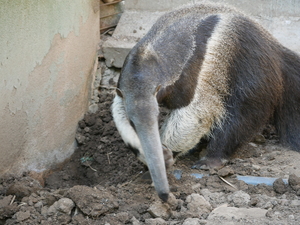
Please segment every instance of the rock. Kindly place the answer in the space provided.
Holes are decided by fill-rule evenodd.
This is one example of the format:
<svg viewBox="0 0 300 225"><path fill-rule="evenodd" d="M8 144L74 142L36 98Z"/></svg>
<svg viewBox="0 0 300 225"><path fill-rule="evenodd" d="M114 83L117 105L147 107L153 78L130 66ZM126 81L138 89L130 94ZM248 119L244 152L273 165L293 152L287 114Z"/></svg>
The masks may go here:
<svg viewBox="0 0 300 225"><path fill-rule="evenodd" d="M171 210L169 205L160 201L157 201L149 207L148 211L153 217L158 218L168 219L171 215Z"/></svg>
<svg viewBox="0 0 300 225"><path fill-rule="evenodd" d="M164 219L160 218L157 218L153 219L146 219L145 221L145 225L167 225L167 223Z"/></svg>
<svg viewBox="0 0 300 225"><path fill-rule="evenodd" d="M43 204L43 203L44 202L40 201L35 204L34 205L35 208L42 208Z"/></svg>
<svg viewBox="0 0 300 225"><path fill-rule="evenodd" d="M15 214L16 216L16 220L19 222L21 222L29 218L30 218L30 211L26 211L24 212L20 211Z"/></svg>
<svg viewBox="0 0 300 225"><path fill-rule="evenodd" d="M5 207L9 205L13 198L13 196L11 195L7 196L6 196L2 199L0 199L0 208L1 208Z"/></svg>
<svg viewBox="0 0 300 225"><path fill-rule="evenodd" d="M176 197L171 193L169 194L168 203L172 210L176 210L176 209L181 207L183 205L183 201L180 199L176 199Z"/></svg>
<svg viewBox="0 0 300 225"><path fill-rule="evenodd" d="M98 104L95 104L95 103L89 106L89 113L96 113L99 109L99 108Z"/></svg>
<svg viewBox="0 0 300 225"><path fill-rule="evenodd" d="M57 219L59 224L63 225L64 224L69 224L69 223L72 219L70 215L64 214L60 214L62 215L59 215Z"/></svg>
<svg viewBox="0 0 300 225"><path fill-rule="evenodd" d="M222 205L212 211L209 215L207 219L208 221L211 220L218 218L221 218L225 220L229 220L232 221L232 219L237 219L235 220L246 218L252 218L254 219L265 218L267 211L268 210L257 208L241 208L231 207L227 207L227 205Z"/></svg>
<svg viewBox="0 0 300 225"><path fill-rule="evenodd" d="M176 220L171 220L173 221L168 221L168 225L181 225L181 222Z"/></svg>
<svg viewBox="0 0 300 225"><path fill-rule="evenodd" d="M288 216L289 220L294 220L295 219L294 215L290 215Z"/></svg>
<svg viewBox="0 0 300 225"><path fill-rule="evenodd" d="M11 200L12 202L13 196L11 195L7 196L6 196L2 199L0 199L0 220L5 218L10 217L14 214L16 213L19 208L17 203L15 201L14 203L10 205Z"/></svg>
<svg viewBox="0 0 300 225"><path fill-rule="evenodd" d="M189 218L185 219L182 225L200 225L201 223L200 224L200 219L196 218Z"/></svg>
<svg viewBox="0 0 300 225"><path fill-rule="evenodd" d="M83 224L88 224L85 219L85 216L81 213L77 213L79 214L75 214L72 218L72 223L75 224L81 225L81 224L85 225Z"/></svg>
<svg viewBox="0 0 300 225"><path fill-rule="evenodd" d="M233 203L235 207L244 207L248 206L249 203L251 198L249 194L248 194L243 191L237 191L227 197L228 200Z"/></svg>
<svg viewBox="0 0 300 225"><path fill-rule="evenodd" d="M57 201L57 207L58 211L62 212L68 215L70 215L72 210L73 209L75 205L73 201L71 199L67 198L62 198Z"/></svg>
<svg viewBox="0 0 300 225"><path fill-rule="evenodd" d="M292 200L290 204L290 206L300 206L300 200Z"/></svg>
<svg viewBox="0 0 300 225"><path fill-rule="evenodd" d="M212 208L209 202L202 196L194 193L186 197L187 208L187 212L186 212L189 217L196 217L198 218L205 214L209 213L212 209Z"/></svg>
<svg viewBox="0 0 300 225"><path fill-rule="evenodd" d="M273 184L273 187L274 191L280 194L282 194L286 192L287 190L287 186L282 179L283 178L279 178L275 180Z"/></svg>
<svg viewBox="0 0 300 225"><path fill-rule="evenodd" d="M200 189L201 185L202 184L198 183L196 184L191 187L193 190Z"/></svg>
<svg viewBox="0 0 300 225"><path fill-rule="evenodd" d="M45 219L48 215L48 211L49 207L45 206L44 205L41 209L41 215L45 217Z"/></svg>
<svg viewBox="0 0 300 225"><path fill-rule="evenodd" d="M114 217L123 224L127 224L130 220L130 217L128 213L126 212L121 212L116 214L115 213Z"/></svg>
<svg viewBox="0 0 300 225"><path fill-rule="evenodd" d="M55 203L57 199L56 198L56 197L50 194L47 194L45 197L45 201L48 206L50 206L54 204L54 201Z"/></svg>
<svg viewBox="0 0 300 225"><path fill-rule="evenodd" d="M122 212L118 213L111 213L105 214L105 216L100 219L99 224L104 224L108 223L112 225L117 224L115 225L120 225L127 224L131 221L129 213L125 212Z"/></svg>
<svg viewBox="0 0 300 225"><path fill-rule="evenodd" d="M96 123L96 119L94 115L89 113L87 113L86 115L85 113L84 120L87 126L89 126L89 127L94 125Z"/></svg>
<svg viewBox="0 0 300 225"><path fill-rule="evenodd" d="M300 188L300 177L299 177L294 174L293 174L289 176L288 182L289 184L292 188L294 190L297 192Z"/></svg>
<svg viewBox="0 0 300 225"><path fill-rule="evenodd" d="M261 168L259 165L252 165L253 169L259 171Z"/></svg>
<svg viewBox="0 0 300 225"><path fill-rule="evenodd" d="M47 209L46 215L48 216L52 216L57 214L58 213L57 206L57 202L56 202L48 208ZM43 212L44 214L44 211Z"/></svg>
<svg viewBox="0 0 300 225"><path fill-rule="evenodd" d="M204 198L214 206L212 207L216 207L216 205L219 205L225 202L226 202L226 200L224 192L215 192L213 193L211 192L207 189L201 189L200 194L203 195Z"/></svg>
<svg viewBox="0 0 300 225"><path fill-rule="evenodd" d="M229 176L235 174L234 170L230 167L226 166L226 167L221 168L217 173L219 176L224 177Z"/></svg>
<svg viewBox="0 0 300 225"><path fill-rule="evenodd" d="M81 119L78 123L79 128L84 129L86 126L85 122L82 120Z"/></svg>
<svg viewBox="0 0 300 225"><path fill-rule="evenodd" d="M85 133L89 133L91 129L90 127L86 127L83 129Z"/></svg>
<svg viewBox="0 0 300 225"><path fill-rule="evenodd" d="M113 211L119 207L117 200L110 192L105 189L101 190L81 185L71 187L67 193L67 196L72 199L80 210L85 214L91 216L96 217L108 212L112 212Z"/></svg>
<svg viewBox="0 0 300 225"><path fill-rule="evenodd" d="M80 145L84 144L85 140L85 136L79 133L76 133L75 138L78 144Z"/></svg>
<svg viewBox="0 0 300 225"><path fill-rule="evenodd" d="M131 219L131 221L132 225L141 225L139 221L133 216Z"/></svg>
<svg viewBox="0 0 300 225"><path fill-rule="evenodd" d="M267 196L268 195L263 195L260 194L253 196L250 203L251 205L256 207L259 208L266 209L270 209L274 207L272 206L274 206L272 202L273 202L277 199L276 198Z"/></svg>
<svg viewBox="0 0 300 225"><path fill-rule="evenodd" d="M39 191L37 190L41 190L42 188L41 184L36 180L30 177L23 177L18 181L14 182L11 186L10 185L6 193L6 195L15 195L17 200L19 200L20 201L23 197L28 196L29 196L33 193Z"/></svg>

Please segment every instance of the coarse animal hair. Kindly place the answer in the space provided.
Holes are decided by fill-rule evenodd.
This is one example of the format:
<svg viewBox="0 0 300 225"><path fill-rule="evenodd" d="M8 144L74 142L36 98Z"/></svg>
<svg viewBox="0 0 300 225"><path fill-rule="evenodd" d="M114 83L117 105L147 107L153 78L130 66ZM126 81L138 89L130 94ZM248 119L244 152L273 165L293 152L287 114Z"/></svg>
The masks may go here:
<svg viewBox="0 0 300 225"><path fill-rule="evenodd" d="M300 152L300 58L297 54L280 44L273 36L257 23L243 14L231 8L206 4L197 4L183 7L162 16L130 52L125 61L118 83L118 91L112 109L117 128L125 142L129 143L133 136L123 130L128 130L128 126L137 133L134 138L139 138L141 142L131 142L130 146L144 158L147 164L155 164L152 159L148 159L144 154L163 151L158 145L163 145L167 149L181 154L193 148L204 138L208 141L207 156L198 162L196 167L200 168L204 165L211 167L220 166L223 160L231 156L237 149L250 140L272 118L279 134L281 143ZM157 128L157 105L162 105L171 110L160 130L160 141L151 136ZM149 142L154 141L159 150L155 150L144 144L142 139ZM144 136L146 129L151 130L148 137Z"/></svg>

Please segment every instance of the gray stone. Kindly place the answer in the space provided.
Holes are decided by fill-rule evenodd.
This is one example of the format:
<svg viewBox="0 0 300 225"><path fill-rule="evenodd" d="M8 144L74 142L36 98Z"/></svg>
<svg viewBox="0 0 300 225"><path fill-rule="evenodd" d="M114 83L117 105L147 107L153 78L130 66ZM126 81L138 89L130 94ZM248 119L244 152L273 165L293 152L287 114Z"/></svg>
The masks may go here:
<svg viewBox="0 0 300 225"><path fill-rule="evenodd" d="M176 199L176 197L171 193L169 194L168 203L172 210L176 210L176 209L181 207L183 203L184 202L180 199Z"/></svg>
<svg viewBox="0 0 300 225"><path fill-rule="evenodd" d="M3 208L9 205L13 197L12 195L8 195L10 196L6 196L2 199L0 199L0 208Z"/></svg>
<svg viewBox="0 0 300 225"><path fill-rule="evenodd" d="M218 218L223 218L224 220L228 220L237 219L235 220L246 218L252 218L254 219L265 218L265 216L267 212L267 210L259 208L241 208L231 207L227 207L227 205L222 205L215 209L211 212L207 219L208 221L211 220Z"/></svg>
<svg viewBox="0 0 300 225"><path fill-rule="evenodd" d="M58 211L62 212L68 215L70 215L72 210L73 209L75 205L73 201L71 199L67 198L62 198L57 201L57 207Z"/></svg>
<svg viewBox="0 0 300 225"><path fill-rule="evenodd" d="M114 218L121 222L121 223L126 224L130 221L130 217L128 213L126 212L120 212L116 214L114 214Z"/></svg>
<svg viewBox="0 0 300 225"><path fill-rule="evenodd" d="M16 218L18 222L21 222L29 218L30 218L30 211L26 211L24 212L20 211L15 214L16 216Z"/></svg>
<svg viewBox="0 0 300 225"><path fill-rule="evenodd" d="M148 211L153 217L158 218L168 219L171 215L171 211L169 205L160 201L157 201L149 207Z"/></svg>
<svg viewBox="0 0 300 225"><path fill-rule="evenodd" d="M258 171L262 168L258 165L252 165L253 169L257 170Z"/></svg>
<svg viewBox="0 0 300 225"><path fill-rule="evenodd" d="M35 205L34 203L34 207L37 208L41 208L43 206L43 202L42 201L38 201Z"/></svg>
<svg viewBox="0 0 300 225"><path fill-rule="evenodd" d="M95 103L89 106L89 113L96 113L98 110L99 109L98 104Z"/></svg>
<svg viewBox="0 0 300 225"><path fill-rule="evenodd" d="M202 184L198 183L196 184L191 187L193 190L200 189L201 185Z"/></svg>
<svg viewBox="0 0 300 225"><path fill-rule="evenodd" d="M264 209L269 209L273 208L273 204L272 202L277 199L276 198L267 196L268 195L264 195L258 194L259 195L252 196L251 203L251 205Z"/></svg>
<svg viewBox="0 0 300 225"><path fill-rule="evenodd" d="M227 197L228 200L234 204L234 206L239 207L243 207L248 206L249 203L251 198L249 194L248 194L243 191L237 191Z"/></svg>
<svg viewBox="0 0 300 225"><path fill-rule="evenodd" d="M300 206L300 200L292 200L290 204L292 206Z"/></svg>
<svg viewBox="0 0 300 225"><path fill-rule="evenodd" d="M69 224L69 223L72 219L70 215L64 214L59 214L57 218L58 224Z"/></svg>
<svg viewBox="0 0 300 225"><path fill-rule="evenodd" d="M54 205L52 205L48 208L47 213L48 216L52 216L58 214L59 212L62 213L69 215L71 214L71 212L75 205L73 201L71 199L67 198L62 198L57 201L52 204Z"/></svg>
<svg viewBox="0 0 300 225"><path fill-rule="evenodd" d="M57 206L57 202L54 203L54 204L50 206L47 210L47 213L45 213L49 216L52 216L57 214L58 212Z"/></svg>
<svg viewBox="0 0 300 225"><path fill-rule="evenodd" d="M226 202L225 194L222 192L217 192L211 193L209 189L201 189L200 194L203 195L204 198L212 204L219 204L219 205L225 202Z"/></svg>
<svg viewBox="0 0 300 225"><path fill-rule="evenodd" d="M131 219L131 221L132 225L141 225L141 223L133 216Z"/></svg>
<svg viewBox="0 0 300 225"><path fill-rule="evenodd" d="M78 133L77 132L75 138L78 144L83 144L85 140L85 139L84 135L82 135Z"/></svg>
<svg viewBox="0 0 300 225"><path fill-rule="evenodd" d="M289 184L292 188L294 190L297 192L300 188L300 177L296 176L295 174L291 174L289 177L288 182Z"/></svg>
<svg viewBox="0 0 300 225"><path fill-rule="evenodd" d="M156 218L152 219L146 219L145 221L145 225L167 225L167 223L164 219L160 218Z"/></svg>
<svg viewBox="0 0 300 225"><path fill-rule="evenodd" d="M287 190L287 186L284 182L282 178L279 178L275 180L273 184L273 187L274 191L280 194L282 194L286 192Z"/></svg>
<svg viewBox="0 0 300 225"><path fill-rule="evenodd" d="M46 218L48 215L48 211L49 207L45 206L44 205L41 209L41 215L42 215Z"/></svg>
<svg viewBox="0 0 300 225"><path fill-rule="evenodd" d="M186 197L187 208L187 212L185 213L191 217L197 217L197 218L201 217L201 215L208 213L212 210L212 208L209 202L201 195L194 193Z"/></svg>
<svg viewBox="0 0 300 225"><path fill-rule="evenodd" d="M185 219L182 225L200 225L201 223L200 224L200 219L196 218L189 218Z"/></svg>
<svg viewBox="0 0 300 225"><path fill-rule="evenodd" d="M108 190L104 189L100 190L96 188L89 187L81 185L80 185L72 187L68 191L67 196L73 200L78 208L85 214L91 216L96 217L101 215L105 213L113 212L115 209L119 207L117 200Z"/></svg>

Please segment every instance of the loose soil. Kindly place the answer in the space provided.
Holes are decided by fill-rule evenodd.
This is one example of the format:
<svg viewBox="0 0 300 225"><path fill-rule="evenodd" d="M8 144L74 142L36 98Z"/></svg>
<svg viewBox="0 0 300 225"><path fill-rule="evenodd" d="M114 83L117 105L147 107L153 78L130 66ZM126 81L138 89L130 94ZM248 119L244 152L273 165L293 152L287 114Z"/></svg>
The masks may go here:
<svg viewBox="0 0 300 225"><path fill-rule="evenodd" d="M0 224L104 224L108 225L131 224L214 224L300 224L300 170L299 166L300 154L282 147L277 142L277 137L270 127L264 130L263 135L258 136L250 143L246 145L220 170L195 170L190 167L199 159L199 152L194 152L179 158L168 175L172 195L168 204L161 203L150 181L147 177L147 169L124 144L115 127L111 114L110 108L113 97L112 91L102 88L99 97L99 110L95 113L86 114L83 120L79 121L77 133L78 148L69 160L58 169L43 179L27 174L22 177L2 180L0 186ZM288 185L279 178L271 187L264 184L251 185L236 179L236 175L248 176L271 177L288 179ZM191 176L192 172L207 175L200 179ZM173 171L182 171L181 180L175 178ZM251 214L249 209L259 211Z"/></svg>

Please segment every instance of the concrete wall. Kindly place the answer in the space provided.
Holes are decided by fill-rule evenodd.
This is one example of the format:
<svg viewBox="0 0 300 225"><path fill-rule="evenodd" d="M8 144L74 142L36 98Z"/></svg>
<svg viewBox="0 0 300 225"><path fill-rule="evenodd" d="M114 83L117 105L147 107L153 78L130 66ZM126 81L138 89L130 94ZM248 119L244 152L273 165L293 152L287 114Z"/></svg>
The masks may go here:
<svg viewBox="0 0 300 225"><path fill-rule="evenodd" d="M63 161L73 153L75 146L75 133L78 121L87 110L89 93L91 80L97 54L97 46L99 42L99 9L98 0L20 0L16 1L8 0L0 0L0 96L0 176L8 175L13 173L17 175L25 171L33 171L40 172L58 163Z"/></svg>
<svg viewBox="0 0 300 225"><path fill-rule="evenodd" d="M209 2L214 3L230 4L231 5L241 9L245 12L249 14L256 15L262 15L272 17L287 15L299 17L300 15L300 0L239 0L208 0ZM159 0L155 1L147 0L126 0L126 10L145 11L163 11L170 10L176 7L180 6L184 4L190 4L202 2L205 2L205 0L187 0L183 1L181 0Z"/></svg>
<svg viewBox="0 0 300 225"><path fill-rule="evenodd" d="M278 39L286 46L293 49L299 53L300 51L300 0L210 0L208 2L226 4L235 7L245 13L255 18ZM154 12L171 10L184 4L205 2L205 0L188 0L184 1L178 0L159 0L155 1L147 0L126 0L126 9L130 11L148 12L150 11Z"/></svg>
<svg viewBox="0 0 300 225"><path fill-rule="evenodd" d="M156 19L167 11L174 9L185 4L190 4L204 2L219 3L233 6L255 19L277 38L283 45L299 53L300 53L300 0L212 0L208 1L202 0L159 0L155 1L151 0L126 0L125 5L125 10L114 33L113 38L103 45L103 50L107 66L122 67L125 57L129 51L136 43L140 38L144 36L156 20Z"/></svg>

